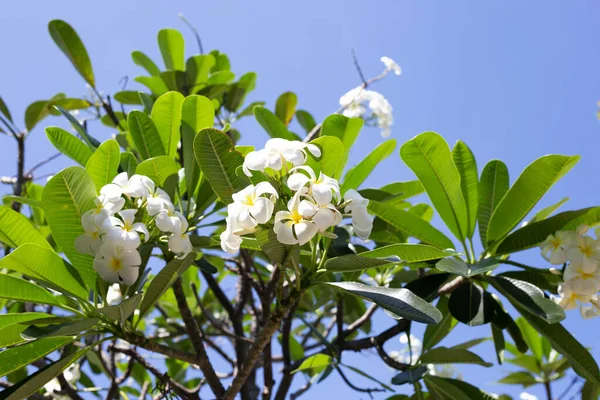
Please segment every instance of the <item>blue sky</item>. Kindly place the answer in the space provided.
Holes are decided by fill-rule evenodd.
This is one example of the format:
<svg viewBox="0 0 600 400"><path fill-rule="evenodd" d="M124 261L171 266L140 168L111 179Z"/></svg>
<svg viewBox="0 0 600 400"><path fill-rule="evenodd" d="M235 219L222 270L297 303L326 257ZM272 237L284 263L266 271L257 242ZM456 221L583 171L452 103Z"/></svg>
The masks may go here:
<svg viewBox="0 0 600 400"><path fill-rule="evenodd" d="M583 158L573 171L550 191L539 206L549 205L568 195L571 199L565 208L575 209L600 203L598 193L597 154L600 142L596 103L600 98L600 56L596 50L600 27L597 22L600 5L597 1L551 2L541 0L497 2L340 1L182 2L107 0L102 2L11 2L4 4L0 19L3 58L0 64L0 93L19 123L27 105L35 100L48 98L61 91L74 97L85 93L84 83L47 35L47 21L58 17L71 23L83 39L92 60L98 86L107 94L119 90L119 79L143 74L130 58L131 50L140 49L159 61L156 32L165 27L179 28L186 34L188 53L196 51L195 41L176 15L181 12L199 29L206 49L218 49L230 55L234 72L257 71L258 85L250 100L265 100L270 107L281 92L291 90L298 94L300 107L311 111L319 120L336 110L339 96L360 83L350 55L354 48L367 77L381 71L380 55L392 56L405 71L401 77L391 76L374 87L388 98L395 109L392 137L402 142L423 131L436 130L452 144L461 138L473 149L481 168L489 159L498 158L508 163L512 182L530 161L547 153L580 154ZM414 177L395 152L367 182L370 187ZM60 119L45 120L29 137L27 166L54 153L41 128L50 124L65 125ZM597 333L600 320L582 321L577 311L569 313L566 324L585 346L598 347ZM497 393L500 388L492 384L508 366L497 368L461 367L466 380ZM314 398L333 395L361 398L337 379L331 379L313 389ZM386 381L393 374L373 356L353 355L346 358ZM364 129L350 161L356 162L382 140L377 129ZM0 175L9 175L15 172L13 141L0 136ZM246 120L240 126L245 143L259 145L267 137L254 120ZM447 343L458 342L467 337L489 336L488 328L467 329L461 326ZM527 252L514 258L544 268L548 267L536 252ZM493 361L491 342L475 348L487 361ZM39 172L53 172L70 164L63 157ZM100 137L106 138L110 133L96 125ZM378 327L390 322L383 316L378 316ZM388 350L401 346L394 340L388 344ZM505 391L517 395L518 389Z"/></svg>

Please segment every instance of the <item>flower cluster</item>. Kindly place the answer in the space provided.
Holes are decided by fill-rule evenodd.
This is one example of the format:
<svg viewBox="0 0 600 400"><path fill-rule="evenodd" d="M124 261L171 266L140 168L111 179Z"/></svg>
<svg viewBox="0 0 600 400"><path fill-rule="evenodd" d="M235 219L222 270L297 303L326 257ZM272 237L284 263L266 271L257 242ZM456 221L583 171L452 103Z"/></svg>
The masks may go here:
<svg viewBox="0 0 600 400"><path fill-rule="evenodd" d="M565 265L562 274L564 280L558 289L559 297L555 300L565 310L575 309L579 304L581 314L585 319L600 315L600 298L598 294L600 287L600 234L600 228L595 231L596 238L587 235L588 226L580 226L574 231L560 231L548 237L541 245L542 255L546 260L555 265ZM560 274L562 272L554 270L553 272Z"/></svg>
<svg viewBox="0 0 600 400"><path fill-rule="evenodd" d="M354 233L365 241L371 233L372 221L367 211L368 200L354 190L347 191L342 199L339 184L337 180L322 173L316 174L313 169L306 164L309 153L316 157L322 156L320 149L312 144L275 138L267 141L264 149L247 153L243 165L243 172L251 178L256 171L267 180L247 187L232 196L233 202L227 207L226 230L220 235L222 250L234 254L239 250L243 235L255 232L259 226L273 225L273 229L279 242L289 245L304 245L319 233L324 236L335 237L328 229L340 224L344 216L341 210L352 218Z"/></svg>
<svg viewBox="0 0 600 400"><path fill-rule="evenodd" d="M69 400L72 398L70 396L66 395L57 377L44 384L44 388L46 392L46 397L55 400ZM75 363L69 366L63 373L66 382L74 389L81 376L80 368L79 364Z"/></svg>
<svg viewBox="0 0 600 400"><path fill-rule="evenodd" d="M376 126L380 128L382 137L386 138L391 135L391 127L393 123L393 110L391 105L387 99L380 93L366 89L362 86L358 86L345 94L340 98L339 103L343 109L342 114L348 117L364 117L367 121L374 120ZM381 60L384 64L386 68L382 74L382 77L392 70L396 75L401 75L401 70L398 64L393 60L388 57L382 57ZM367 115L369 109L371 114Z"/></svg>
<svg viewBox="0 0 600 400"><path fill-rule="evenodd" d="M81 253L94 256L94 269L106 282L132 285L138 278L141 259L138 249L142 242L147 242L155 236L159 237L161 232L167 235L169 250L183 257L193 249L188 234L188 223L185 217L175 209L168 194L147 177L142 175L134 175L129 178L125 171L115 177L112 182L102 187L99 195L95 200L95 207L83 214L81 221L85 232L76 238L75 247Z"/></svg>

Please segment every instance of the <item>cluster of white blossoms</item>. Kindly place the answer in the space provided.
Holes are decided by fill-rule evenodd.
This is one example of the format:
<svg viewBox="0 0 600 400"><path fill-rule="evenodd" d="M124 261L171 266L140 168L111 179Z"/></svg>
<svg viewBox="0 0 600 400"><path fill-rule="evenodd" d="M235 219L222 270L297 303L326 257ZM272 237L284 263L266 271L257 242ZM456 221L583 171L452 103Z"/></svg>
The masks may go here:
<svg viewBox="0 0 600 400"><path fill-rule="evenodd" d="M372 221L367 211L368 200L354 190L347 191L342 198L338 181L322 173L317 176L312 168L305 164L309 153L316 157L321 157L321 150L313 144L275 138L267 141L264 149L247 153L243 165L243 171L248 177L253 177L253 171L260 172L263 177L272 176L280 190L276 190L272 183L265 181L249 186L232 195L233 202L227 208L226 229L220 236L222 249L234 255L239 249L242 242L242 235L253 233L260 227L272 226L279 242L289 245L305 245L317 234L329 237L335 237L328 229L340 224L344 216L341 210L351 218L355 234L366 241L372 229Z"/></svg>
<svg viewBox="0 0 600 400"><path fill-rule="evenodd" d="M72 398L65 394L57 377L44 384L44 386L46 397L50 398L54 400L69 400ZM81 376L80 367L78 363L71 364L63 373L65 380L72 388L76 389L76 384L79 380Z"/></svg>
<svg viewBox="0 0 600 400"><path fill-rule="evenodd" d="M81 220L85 233L76 238L75 247L81 253L94 256L94 269L106 282L132 285L138 278L141 259L138 249L142 242L148 242L152 236L151 232L159 231L164 234L161 238L168 242L169 250L181 257L192 251L192 247L188 233L188 223L185 217L176 210L168 194L147 177L142 175L133 175L130 179L125 171L115 177L112 182L102 187L99 195L95 200L95 208L84 213Z"/></svg>
<svg viewBox="0 0 600 400"><path fill-rule="evenodd" d="M547 238L541 245L542 255L546 260L555 265L565 265L562 274L564 280L558 288L559 297L554 300L565 310L573 309L579 306L582 317L587 319L600 315L600 298L598 294L600 287L600 228L595 230L596 238L587 235L588 226L580 226L574 231L559 231ZM561 274L559 270L552 269L554 273Z"/></svg>
<svg viewBox="0 0 600 400"><path fill-rule="evenodd" d="M362 86L358 86L342 96L339 101L340 105L343 109L343 115L349 117L364 117L367 121L374 120L376 125L380 128L382 137L386 138L391 135L391 127L393 123L393 108L387 99L380 93L366 89ZM384 64L386 68L382 74L382 77L392 71L397 75L401 75L401 70L398 64L393 60L388 57L382 57L381 60ZM369 109L371 114L367 115Z"/></svg>

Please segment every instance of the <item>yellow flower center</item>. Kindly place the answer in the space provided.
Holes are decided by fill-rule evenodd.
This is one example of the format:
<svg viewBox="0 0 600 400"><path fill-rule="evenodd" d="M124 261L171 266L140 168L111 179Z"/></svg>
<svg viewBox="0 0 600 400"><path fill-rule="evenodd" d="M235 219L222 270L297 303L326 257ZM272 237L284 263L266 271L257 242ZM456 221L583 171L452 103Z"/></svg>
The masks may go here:
<svg viewBox="0 0 600 400"><path fill-rule="evenodd" d="M592 256L593 252L593 250L589 245L585 244L578 246L580 250L582 253L583 254L588 257Z"/></svg>
<svg viewBox="0 0 600 400"><path fill-rule="evenodd" d="M91 236L93 239L98 239L99 237L99 232L93 232L92 231Z"/></svg>
<svg viewBox="0 0 600 400"><path fill-rule="evenodd" d="M554 249L558 249L562 244L560 239L556 238L554 238L551 242L551 244Z"/></svg>
<svg viewBox="0 0 600 400"><path fill-rule="evenodd" d="M113 270L114 271L118 271L122 269L123 268L122 261L118 258L112 258L110 262L110 265Z"/></svg>
<svg viewBox="0 0 600 400"><path fill-rule="evenodd" d="M291 214L291 218L294 223L297 224L301 222L303 218L297 211L293 211Z"/></svg>
<svg viewBox="0 0 600 400"><path fill-rule="evenodd" d="M129 222L125 222L123 226L123 230L127 231L128 232L132 231L133 230L133 226Z"/></svg>
<svg viewBox="0 0 600 400"><path fill-rule="evenodd" d="M252 206L254 204L254 200L255 200L253 195L247 195L246 198L246 204L250 206Z"/></svg>

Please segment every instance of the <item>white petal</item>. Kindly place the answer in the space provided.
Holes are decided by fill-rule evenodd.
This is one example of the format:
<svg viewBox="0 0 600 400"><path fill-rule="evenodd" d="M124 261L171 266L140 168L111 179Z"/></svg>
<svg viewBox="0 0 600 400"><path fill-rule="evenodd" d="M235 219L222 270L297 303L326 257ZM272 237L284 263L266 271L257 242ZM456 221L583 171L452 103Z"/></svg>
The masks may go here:
<svg viewBox="0 0 600 400"><path fill-rule="evenodd" d="M294 224L294 231L300 245L303 245L310 241L318 231L317 227L314 223L306 221L299 222L301 223Z"/></svg>
<svg viewBox="0 0 600 400"><path fill-rule="evenodd" d="M255 193L255 196L258 197L264 194L270 194L278 198L279 196L277 192L270 182L261 182L256 185L254 189Z"/></svg>
<svg viewBox="0 0 600 400"><path fill-rule="evenodd" d="M149 238L150 235L148 230L145 224L141 223L137 222L139 223L134 223L133 226L132 226L134 230L140 233L143 233L144 235L145 242L147 242Z"/></svg>
<svg viewBox="0 0 600 400"><path fill-rule="evenodd" d="M110 267L110 262L106 259L95 259L93 265L94 269L100 276L104 280L109 283L121 283L117 272L113 270L111 266Z"/></svg>
<svg viewBox="0 0 600 400"><path fill-rule="evenodd" d="M242 240L240 236L233 234L230 230L226 230L221 233L220 237L221 241L221 248L226 252L230 254L236 254L239 250Z"/></svg>
<svg viewBox="0 0 600 400"><path fill-rule="evenodd" d="M139 275L139 267L125 267L118 271L118 275L121 282L128 286L129 286L133 285L136 281Z"/></svg>
<svg viewBox="0 0 600 400"><path fill-rule="evenodd" d="M127 186L129 181L128 174L125 172L123 172L119 174L113 179L112 183L122 187Z"/></svg>
<svg viewBox="0 0 600 400"><path fill-rule="evenodd" d="M279 222L275 225L276 229L277 239L281 243L289 245L297 244L298 242L297 238L293 235L293 227L294 225L292 221L288 221L284 223Z"/></svg>
<svg viewBox="0 0 600 400"><path fill-rule="evenodd" d="M362 205L367 206L369 201L362 196L354 189L349 189L344 195L344 201L351 201L345 208L345 213L352 212L356 208Z"/></svg>
<svg viewBox="0 0 600 400"><path fill-rule="evenodd" d="M138 251L136 250L130 250L128 251L123 251L121 254L121 259L124 265L131 266L139 266L141 263L141 257Z"/></svg>
<svg viewBox="0 0 600 400"><path fill-rule="evenodd" d="M300 215L304 218L308 219L312 217L316 213L318 209L317 205L307 200L302 200L299 204L297 210Z"/></svg>
<svg viewBox="0 0 600 400"><path fill-rule="evenodd" d="M367 240L372 230L373 224L370 216L367 211L366 206L355 208L352 212L352 222L355 234L363 240Z"/></svg>
<svg viewBox="0 0 600 400"><path fill-rule="evenodd" d="M263 197L257 199L254 204L250 209L250 213L259 224L263 224L269 221L272 215L275 206L273 202L269 199Z"/></svg>
<svg viewBox="0 0 600 400"><path fill-rule="evenodd" d="M332 201L333 193L331 186L325 183L323 184L313 184L311 187L313 197L317 203L322 204L327 204Z"/></svg>
<svg viewBox="0 0 600 400"><path fill-rule="evenodd" d="M244 173L248 176L252 176L251 170L254 171L264 171L268 164L268 154L263 150L259 151L252 151L246 155L243 163Z"/></svg>
<svg viewBox="0 0 600 400"><path fill-rule="evenodd" d="M89 255L94 256L97 252L93 250L94 248L94 243L95 241L91 234L85 233L76 237L74 244L76 250L80 253ZM101 238L100 240L100 245L102 244ZM96 249L97 251L98 246Z"/></svg>
<svg viewBox="0 0 600 400"><path fill-rule="evenodd" d="M108 184L104 186L100 189L100 194L104 196L112 202L116 202L122 196L123 192L123 188L120 186L116 184Z"/></svg>
<svg viewBox="0 0 600 400"><path fill-rule="evenodd" d="M129 209L125 210L122 210L119 214L126 225L132 225L134 222L137 211L136 209Z"/></svg>
<svg viewBox="0 0 600 400"><path fill-rule="evenodd" d="M313 217L312 220L317 227L321 231L325 230L333 225L336 219L336 211L326 208L320 208Z"/></svg>
<svg viewBox="0 0 600 400"><path fill-rule="evenodd" d="M311 154L317 158L321 157L321 151L319 147L313 144L308 143L307 145L306 143L306 147Z"/></svg>

